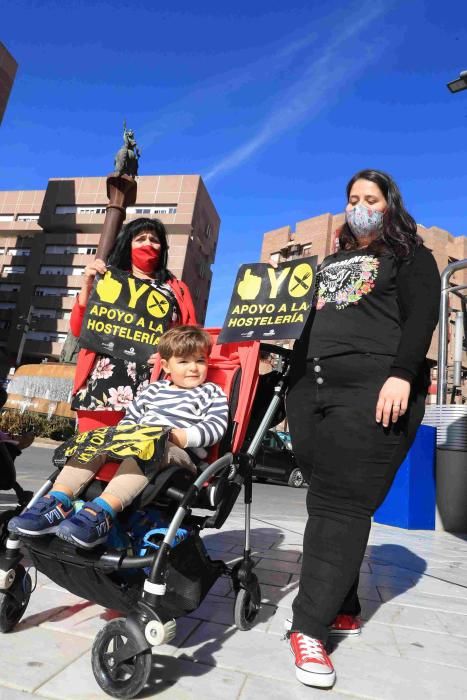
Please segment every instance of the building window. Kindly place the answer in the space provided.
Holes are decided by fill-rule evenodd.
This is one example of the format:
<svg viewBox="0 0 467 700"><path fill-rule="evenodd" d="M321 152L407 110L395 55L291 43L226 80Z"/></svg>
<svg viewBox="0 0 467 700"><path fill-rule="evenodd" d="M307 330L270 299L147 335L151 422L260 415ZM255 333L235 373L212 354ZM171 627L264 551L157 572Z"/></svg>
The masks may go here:
<svg viewBox="0 0 467 700"><path fill-rule="evenodd" d="M0 222L5 222L14 221L14 215L12 214L0 214Z"/></svg>
<svg viewBox="0 0 467 700"><path fill-rule="evenodd" d="M25 222L36 221L39 219L39 214L18 214L17 217L17 221L21 221Z"/></svg>
<svg viewBox="0 0 467 700"><path fill-rule="evenodd" d="M71 311L64 310L60 309L52 309L46 308L34 307L32 314L34 317L39 318L64 319L69 319L71 316Z"/></svg>
<svg viewBox="0 0 467 700"><path fill-rule="evenodd" d="M16 304L12 302L0 302L0 310L3 309L12 309L16 308Z"/></svg>
<svg viewBox="0 0 467 700"><path fill-rule="evenodd" d="M18 265L14 265L10 266L5 265L4 264L2 274L3 272L3 276L7 276L17 274L24 274L26 270L25 266Z"/></svg>
<svg viewBox="0 0 467 700"><path fill-rule="evenodd" d="M135 207L127 207L127 214L151 215L152 214L175 214L177 211L177 204L168 204L166 205L158 205L154 206L146 205L142 205Z"/></svg>
<svg viewBox="0 0 467 700"><path fill-rule="evenodd" d="M29 256L31 252L31 248L8 248L7 251L7 255L16 256Z"/></svg>
<svg viewBox="0 0 467 700"><path fill-rule="evenodd" d="M0 292L15 292L19 291L20 287L20 285L16 284L0 283Z"/></svg>
<svg viewBox="0 0 467 700"><path fill-rule="evenodd" d="M11 322L10 320L0 320L0 330L4 330L10 328Z"/></svg>
<svg viewBox="0 0 467 700"><path fill-rule="evenodd" d="M303 257L307 257L311 252L312 245L310 244L306 244L305 246L304 244L302 251L302 255Z"/></svg>
<svg viewBox="0 0 467 700"><path fill-rule="evenodd" d="M29 331L27 334L27 340L35 340L47 342L63 342L66 340L67 334L62 332L46 331Z"/></svg>
<svg viewBox="0 0 467 700"><path fill-rule="evenodd" d="M42 265L40 268L40 275L52 275L75 276L80 276L84 274L84 267L80 266L70 266Z"/></svg>
<svg viewBox="0 0 467 700"><path fill-rule="evenodd" d="M45 251L46 254L73 255L95 255L97 251L97 246L89 246L83 245L81 246L69 244L71 245L50 245L46 246Z"/></svg>
<svg viewBox="0 0 467 700"><path fill-rule="evenodd" d="M3 255L5 254L5 248L3 247L4 248L0 248L0 254Z"/></svg>
<svg viewBox="0 0 467 700"><path fill-rule="evenodd" d="M105 214L106 210L106 207L98 206L88 206L90 205L80 206L73 205L69 206L56 206L55 214L59 215L80 214Z"/></svg>
<svg viewBox="0 0 467 700"><path fill-rule="evenodd" d="M80 289L78 288L57 287L35 286L35 296L75 296L79 293Z"/></svg>

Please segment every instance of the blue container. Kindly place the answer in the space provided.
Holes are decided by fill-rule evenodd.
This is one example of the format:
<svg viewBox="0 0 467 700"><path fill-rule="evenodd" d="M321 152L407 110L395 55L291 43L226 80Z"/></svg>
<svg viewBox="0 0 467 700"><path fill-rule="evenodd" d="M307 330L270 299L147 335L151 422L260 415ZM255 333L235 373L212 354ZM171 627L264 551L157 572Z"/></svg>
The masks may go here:
<svg viewBox="0 0 467 700"><path fill-rule="evenodd" d="M383 503L374 514L374 522L409 529L416 529L435 530L435 522L436 490L435 485L436 435L436 428L430 426L420 425L416 437L404 461L398 471L391 487Z"/></svg>

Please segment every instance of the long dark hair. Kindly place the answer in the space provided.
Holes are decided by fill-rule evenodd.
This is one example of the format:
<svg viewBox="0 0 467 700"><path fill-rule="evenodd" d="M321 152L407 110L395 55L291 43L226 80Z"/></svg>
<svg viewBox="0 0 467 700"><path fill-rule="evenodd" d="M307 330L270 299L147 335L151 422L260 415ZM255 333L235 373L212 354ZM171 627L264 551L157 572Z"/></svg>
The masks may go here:
<svg viewBox="0 0 467 700"><path fill-rule="evenodd" d="M347 200L349 199L351 190L355 182L361 179L370 181L377 185L387 201L387 209L384 215L382 232L376 240L372 242L368 248L369 252L377 254L387 249L399 258L410 258L417 247L423 244L423 239L417 234L417 225L415 221L405 208L399 188L391 176L379 170L366 169L355 174L348 183L346 188ZM358 247L358 241L346 222L339 233L339 246L341 250L351 250Z"/></svg>
<svg viewBox="0 0 467 700"><path fill-rule="evenodd" d="M134 220L125 225L118 235L114 246L107 259L107 264L112 265L122 270L127 271L132 269L131 256L131 248L132 240L143 231L149 231L153 233L158 237L161 247L161 252L157 269L155 275L155 280L160 283L173 278L172 274L167 268L168 251L167 234L166 230L162 222L157 219L151 219L142 217Z"/></svg>

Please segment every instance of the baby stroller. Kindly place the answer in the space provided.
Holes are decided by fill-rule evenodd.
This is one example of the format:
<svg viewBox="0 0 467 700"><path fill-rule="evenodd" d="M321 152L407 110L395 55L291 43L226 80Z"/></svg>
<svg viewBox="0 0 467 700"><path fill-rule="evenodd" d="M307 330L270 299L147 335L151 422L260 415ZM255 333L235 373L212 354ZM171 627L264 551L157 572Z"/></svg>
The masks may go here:
<svg viewBox="0 0 467 700"><path fill-rule="evenodd" d="M32 491L25 491L17 481L16 474L15 460L21 453L24 448L22 444L12 440L6 440L0 439L0 490L1 494L0 511L0 552L4 547L8 534L6 526L10 519L21 512L33 496ZM32 437L31 440L24 441L24 446L28 446L32 441ZM2 614L0 608L0 631L2 626ZM13 494L3 493L13 490Z"/></svg>
<svg viewBox="0 0 467 700"><path fill-rule="evenodd" d="M176 619L196 610L219 576L230 576L235 594L234 621L240 630L250 630L260 609L261 593L251 557L250 536L250 510L252 498L252 477L256 454L267 429L280 419L289 367L287 350L274 346L261 346L281 357L281 369L261 378L258 371L260 344L256 342L213 345L207 379L219 384L229 397L230 426L222 442L213 448L210 458L196 479L184 468L172 466L159 473L126 511L132 512L156 506L165 510L169 523L162 541L158 545L136 555L103 547L89 551L81 550L51 535L33 539L10 535L0 556L0 595L17 614L10 616L12 628L24 613L29 599L30 583L21 564L23 547L37 569L69 591L103 606L122 612L126 617L111 620L97 635L92 650L92 667L97 683L109 696L131 698L138 694L147 682L151 669L151 647L169 642L176 636ZM222 527L244 486L245 514L245 541L243 558L232 567L209 557L200 535L201 529ZM95 479L87 488L83 498L90 500L103 489ZM33 498L38 498L50 489L60 471L55 471ZM176 534L182 527L188 535L176 545ZM215 343L219 329L209 329Z"/></svg>

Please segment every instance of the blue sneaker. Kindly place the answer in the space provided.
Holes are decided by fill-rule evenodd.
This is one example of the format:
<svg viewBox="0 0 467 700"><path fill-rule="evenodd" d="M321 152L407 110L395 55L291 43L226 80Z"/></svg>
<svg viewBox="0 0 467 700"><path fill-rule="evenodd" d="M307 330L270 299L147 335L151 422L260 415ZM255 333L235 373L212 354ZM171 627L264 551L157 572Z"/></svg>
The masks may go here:
<svg viewBox="0 0 467 700"><path fill-rule="evenodd" d="M85 503L81 509L70 518L62 522L56 533L58 537L77 546L87 549L93 548L107 541L108 536L113 524L113 521L110 515L102 506L91 501Z"/></svg>
<svg viewBox="0 0 467 700"><path fill-rule="evenodd" d="M68 519L73 513L73 508L67 509L60 501L50 494L47 494L36 501L33 505L18 516L11 519L8 524L8 530L13 533L32 537L55 533L60 525Z"/></svg>

